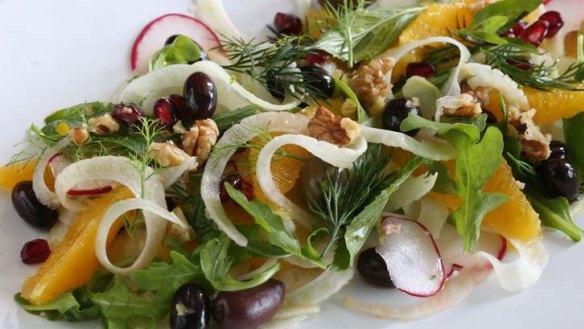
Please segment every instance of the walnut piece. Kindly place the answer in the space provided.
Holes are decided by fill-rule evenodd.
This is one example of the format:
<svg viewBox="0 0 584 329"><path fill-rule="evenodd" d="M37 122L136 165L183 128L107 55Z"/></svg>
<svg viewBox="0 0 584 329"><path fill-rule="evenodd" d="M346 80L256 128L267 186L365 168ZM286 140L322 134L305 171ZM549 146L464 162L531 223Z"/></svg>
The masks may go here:
<svg viewBox="0 0 584 329"><path fill-rule="evenodd" d="M154 143L150 144L148 150L152 155L154 159L160 166L165 167L170 167L177 166L181 164L185 161L191 157L189 155L175 145L173 142L170 141L165 143Z"/></svg>
<svg viewBox="0 0 584 329"><path fill-rule="evenodd" d="M69 131L69 135L75 145L80 146L84 144L89 138L89 133L86 126L80 126L82 127L77 127L72 129Z"/></svg>
<svg viewBox="0 0 584 329"><path fill-rule="evenodd" d="M481 105L477 98L470 94L466 93L460 95L452 96L444 96L438 99L436 103L437 108L436 112L439 116L443 115L449 117L460 117L473 118L477 117L481 115L482 111Z"/></svg>
<svg viewBox="0 0 584 329"><path fill-rule="evenodd" d="M341 118L336 116L330 111L324 107L320 107L313 118L308 122L308 134L313 137L319 140L323 140L340 146L351 144L360 134L360 127L358 123L348 118Z"/></svg>
<svg viewBox="0 0 584 329"><path fill-rule="evenodd" d="M350 87L354 90L360 100L370 115L374 116L382 112L388 97L391 96L391 89L393 86L391 83L391 71L395 64L393 58L382 58L370 61L369 63L363 64L358 68L349 82Z"/></svg>
<svg viewBox="0 0 584 329"><path fill-rule="evenodd" d="M219 132L217 125L212 119L208 119L195 121L193 125L182 137L182 148L187 154L196 156L199 163L205 162L209 156L212 148L216 143L218 138Z"/></svg>
<svg viewBox="0 0 584 329"><path fill-rule="evenodd" d="M109 114L106 114L101 116L88 119L88 123L90 128L90 132L100 135L106 135L118 131L120 127L117 121Z"/></svg>
<svg viewBox="0 0 584 329"><path fill-rule="evenodd" d="M552 137L548 134L544 134L536 124L532 121L535 114L535 108L528 111L522 112L516 107L512 106L507 106L509 120L509 124L513 129L510 131L514 131L519 139L524 154L529 161L533 162L537 162L545 160L550 156L551 152L549 145Z"/></svg>

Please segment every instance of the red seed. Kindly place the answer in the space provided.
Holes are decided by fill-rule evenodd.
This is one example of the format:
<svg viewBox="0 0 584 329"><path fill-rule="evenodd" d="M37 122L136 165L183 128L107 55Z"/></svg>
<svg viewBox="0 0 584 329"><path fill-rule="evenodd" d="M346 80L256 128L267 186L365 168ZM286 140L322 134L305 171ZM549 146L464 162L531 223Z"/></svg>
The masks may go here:
<svg viewBox="0 0 584 329"><path fill-rule="evenodd" d="M130 104L121 103L114 106L112 110L112 117L117 121L122 122L129 126L135 125L139 123L139 118L145 114L137 105L129 103Z"/></svg>
<svg viewBox="0 0 584 329"><path fill-rule="evenodd" d="M224 183L228 183L236 189L240 191L245 195L247 199L251 201L254 197L253 190L253 186L247 182L240 176L236 174L232 174L225 177L221 180L220 185L220 199L222 203L227 201L231 199L224 186Z"/></svg>
<svg viewBox="0 0 584 329"><path fill-rule="evenodd" d="M170 102L173 106L177 119L182 120L192 120L193 118L192 116L186 107L184 98L182 96L175 94L171 94L168 98Z"/></svg>
<svg viewBox="0 0 584 329"><path fill-rule="evenodd" d="M531 44L536 47L540 45L543 39L546 35L548 30L549 24L547 21L538 20L527 27L519 36L519 38L526 42Z"/></svg>
<svg viewBox="0 0 584 329"><path fill-rule="evenodd" d="M325 52L321 51L316 51L308 54L305 58L307 64L310 65L320 65L324 64L327 60L331 58L331 55Z"/></svg>
<svg viewBox="0 0 584 329"><path fill-rule="evenodd" d="M406 72L406 77L408 78L414 76L420 76L426 78L430 77L434 75L436 71L435 67L430 63L428 62L423 61L421 62L412 62L407 65Z"/></svg>
<svg viewBox="0 0 584 329"><path fill-rule="evenodd" d="M281 13L279 11L275 16L274 20L274 24L276 29L280 34L289 35L298 35L302 33L302 20L298 17L294 15Z"/></svg>
<svg viewBox="0 0 584 329"><path fill-rule="evenodd" d="M177 121L175 113L174 107L168 98L161 98L155 103L154 108L154 114L155 116L163 127L168 128L172 127Z"/></svg>
<svg viewBox="0 0 584 329"><path fill-rule="evenodd" d="M549 23L548 31L547 32L545 36L545 38L551 38L555 36L560 29L564 26L564 22L562 18L560 13L556 11L548 11L540 16L539 19L541 21L545 21Z"/></svg>
<svg viewBox="0 0 584 329"><path fill-rule="evenodd" d="M20 253L21 261L25 264L35 264L44 262L49 256L51 252L48 244L46 240L42 239L36 239L25 243Z"/></svg>
<svg viewBox="0 0 584 329"><path fill-rule="evenodd" d="M508 31L503 34L503 36L512 38L517 37L522 33L527 26L527 23L523 21L519 21L511 27Z"/></svg>

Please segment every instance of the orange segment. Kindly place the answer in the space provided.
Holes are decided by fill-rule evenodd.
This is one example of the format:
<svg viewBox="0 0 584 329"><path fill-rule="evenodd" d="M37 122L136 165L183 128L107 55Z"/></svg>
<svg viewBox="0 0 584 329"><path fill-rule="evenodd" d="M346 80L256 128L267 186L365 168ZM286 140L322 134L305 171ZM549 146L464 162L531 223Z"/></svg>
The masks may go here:
<svg viewBox="0 0 584 329"><path fill-rule="evenodd" d="M22 181L28 181L32 180L33 172L37 162L38 161L33 160L27 161L19 162L2 167L0 167L0 188L10 191L14 188L15 185Z"/></svg>
<svg viewBox="0 0 584 329"><path fill-rule="evenodd" d="M444 4L431 4L421 13L416 18L404 31L399 38L399 45L403 45L410 42L424 39L436 36L448 36L458 28L465 26L470 23L473 13L469 5L463 2L456 2Z"/></svg>
<svg viewBox="0 0 584 329"><path fill-rule="evenodd" d="M571 117L583 111L584 111L584 92L578 91L567 91L555 90L550 92L537 90L532 88L524 87L523 89L529 101L530 106L536 109L534 120L536 124L546 124L561 119Z"/></svg>
<svg viewBox="0 0 584 329"><path fill-rule="evenodd" d="M62 242L56 246L47 260L40 268L36 274L25 281L22 287L21 296L31 303L36 305L51 302L62 294L78 287L85 285L91 278L100 265L95 253L95 240L101 217L110 206L114 203L132 196L131 192L123 187L90 202L87 208L82 212L78 216L68 230ZM109 244L115 238L116 234L123 225L123 221L120 220L112 226L108 240Z"/></svg>
<svg viewBox="0 0 584 329"><path fill-rule="evenodd" d="M484 225L491 227L497 232L507 238L516 239L523 241L528 241L537 236L541 233L541 227L539 217L525 196L519 188L513 177L510 166L503 160L485 186L484 192L504 194L511 199L486 215L483 221ZM461 202L459 198L455 196L431 192L431 197L436 200L448 206L451 210L455 210L460 206ZM448 163L449 171L453 171L452 163Z"/></svg>

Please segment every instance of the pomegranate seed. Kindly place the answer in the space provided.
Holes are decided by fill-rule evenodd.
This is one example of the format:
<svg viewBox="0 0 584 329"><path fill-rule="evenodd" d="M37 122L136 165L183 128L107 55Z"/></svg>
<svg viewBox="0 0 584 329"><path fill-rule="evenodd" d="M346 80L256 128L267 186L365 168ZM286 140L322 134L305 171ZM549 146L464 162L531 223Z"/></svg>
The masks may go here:
<svg viewBox="0 0 584 329"><path fill-rule="evenodd" d="M546 35L548 30L549 24L547 21L538 20L527 27L519 36L519 38L526 42L531 44L536 47L540 45L543 39Z"/></svg>
<svg viewBox="0 0 584 329"><path fill-rule="evenodd" d="M426 78L430 77L434 75L436 71L434 66L431 63L423 61L421 62L412 62L407 65L406 72L406 77L408 78L414 76L420 76Z"/></svg>
<svg viewBox="0 0 584 329"><path fill-rule="evenodd" d="M511 27L508 31L503 34L503 36L513 38L513 37L517 37L524 31L527 26L527 23L523 21L519 21Z"/></svg>
<svg viewBox="0 0 584 329"><path fill-rule="evenodd" d="M281 13L279 11L275 16L274 20L274 24L276 29L280 34L289 35L298 35L302 33L302 20L298 17L294 15Z"/></svg>
<svg viewBox="0 0 584 329"><path fill-rule="evenodd" d="M172 127L177 121L175 113L174 107L169 99L170 98L161 98L155 103L154 108L154 115L159 121L162 126L168 128Z"/></svg>
<svg viewBox="0 0 584 329"><path fill-rule="evenodd" d="M117 121L122 122L129 126L135 125L139 123L139 118L144 116L144 112L135 104L130 104L121 103L114 106L112 110L112 117Z"/></svg>
<svg viewBox="0 0 584 329"><path fill-rule="evenodd" d="M182 96L175 94L173 94L168 97L168 99L172 105L176 115L177 119L182 120L191 120L193 119L192 115L188 114L190 113L186 107L184 98Z"/></svg>
<svg viewBox="0 0 584 329"><path fill-rule="evenodd" d="M310 65L321 65L330 59L331 55L325 52L321 51L315 51L308 54L305 59L307 64Z"/></svg>
<svg viewBox="0 0 584 329"><path fill-rule="evenodd" d="M253 186L247 182L240 176L236 174L232 174L225 177L221 180L220 185L220 198L221 202L225 202L231 199L224 186L224 183L228 183L236 189L240 191L245 195L247 199L251 201L254 197L253 190Z"/></svg>
<svg viewBox="0 0 584 329"><path fill-rule="evenodd" d="M555 36L559 30L563 27L564 23L560 13L556 11L548 11L540 16L539 19L541 21L545 21L549 23L548 30L545 36L545 38L551 38Z"/></svg>
<svg viewBox="0 0 584 329"><path fill-rule="evenodd" d="M25 243L20 253L21 261L25 264L35 264L44 262L49 256L51 252L48 244L46 240L42 239L36 239Z"/></svg>

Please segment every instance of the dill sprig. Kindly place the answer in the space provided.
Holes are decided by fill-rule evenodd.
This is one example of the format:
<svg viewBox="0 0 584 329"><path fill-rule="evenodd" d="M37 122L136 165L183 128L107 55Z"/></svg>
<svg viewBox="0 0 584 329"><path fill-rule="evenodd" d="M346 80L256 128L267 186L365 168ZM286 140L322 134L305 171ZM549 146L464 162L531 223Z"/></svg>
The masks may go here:
<svg viewBox="0 0 584 329"><path fill-rule="evenodd" d="M386 173L385 169L389 162L389 157L382 150L381 146L377 144L369 145L366 152L348 169L330 174L321 183L322 194L319 199L310 199L309 206L312 211L324 221L330 233L330 240L323 251L322 256L326 255L335 244L343 227L350 223L355 216L380 193L390 185L390 176Z"/></svg>
<svg viewBox="0 0 584 329"><path fill-rule="evenodd" d="M290 36L284 36L273 41L257 42L253 39L248 42L242 39L225 37L221 40L222 47L226 54L227 58L231 60L233 64L223 66L224 69L249 75L253 79L265 87L273 94L282 98L287 94L302 100L307 99L327 99L325 93L314 85L318 78L313 72L305 72L295 67L296 63L303 59L314 50L311 44L313 40L310 36L305 35L300 37Z"/></svg>

